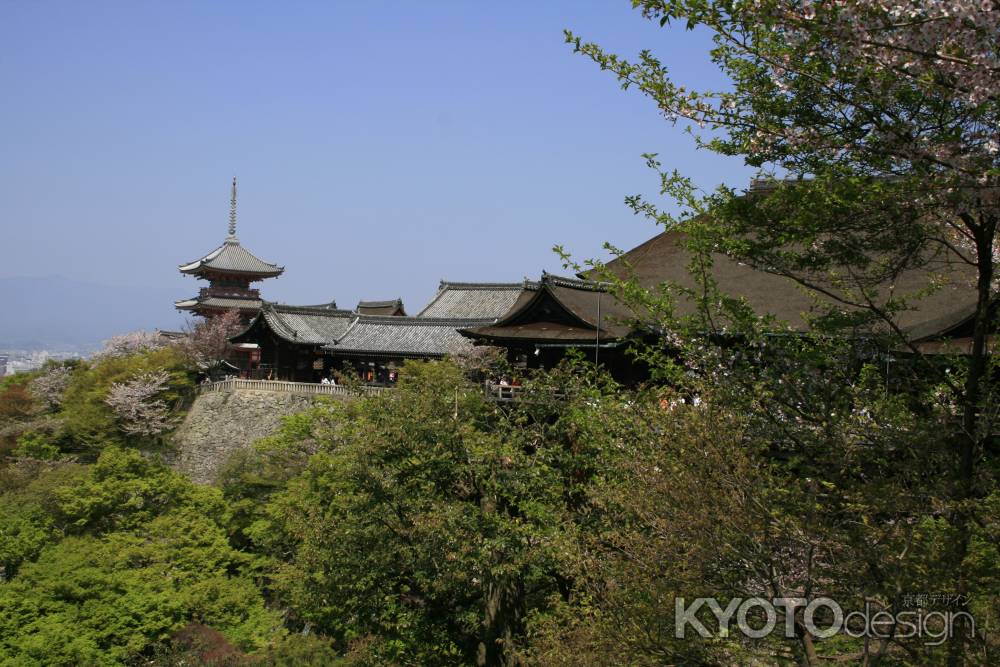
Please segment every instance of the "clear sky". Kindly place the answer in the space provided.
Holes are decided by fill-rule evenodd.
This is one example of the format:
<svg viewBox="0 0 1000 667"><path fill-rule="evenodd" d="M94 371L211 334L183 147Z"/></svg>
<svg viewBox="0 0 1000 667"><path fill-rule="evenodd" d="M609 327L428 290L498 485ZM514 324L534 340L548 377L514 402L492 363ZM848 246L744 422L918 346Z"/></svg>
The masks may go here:
<svg viewBox="0 0 1000 667"><path fill-rule="evenodd" d="M705 35L648 23L624 1L420 2L7 2L0 2L0 278L56 276L114 286L172 288L177 299L193 295L198 285L175 270L221 243L226 231L230 179L239 177L239 238L260 257L286 267L284 277L262 283L265 298L291 303L336 301L345 308L362 299L403 298L412 314L432 296L439 280L514 281L562 268L551 247L562 243L580 259L601 256L605 240L627 249L657 232L650 222L634 217L622 201L627 194L654 194L658 182L639 156L659 151L667 167L678 167L705 187L745 183L751 172L739 162L695 151L689 137L663 120L650 102L634 92L622 92L614 80L563 43L564 27L627 56L650 47L684 80L705 85L722 81L705 54L711 43ZM171 302L165 302L153 326L177 326Z"/></svg>

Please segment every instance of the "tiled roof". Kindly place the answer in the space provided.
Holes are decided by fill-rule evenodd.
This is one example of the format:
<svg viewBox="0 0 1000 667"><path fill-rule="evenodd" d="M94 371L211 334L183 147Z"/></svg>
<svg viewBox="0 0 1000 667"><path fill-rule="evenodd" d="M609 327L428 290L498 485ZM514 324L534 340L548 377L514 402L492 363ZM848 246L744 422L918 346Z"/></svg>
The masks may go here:
<svg viewBox="0 0 1000 667"><path fill-rule="evenodd" d="M599 324L603 337L618 337L625 336L631 331L636 315L631 309L609 292L607 283L543 274L542 283L548 287L559 303L585 323L595 329Z"/></svg>
<svg viewBox="0 0 1000 667"><path fill-rule="evenodd" d="M926 265L901 272L892 284L881 287L878 292L884 297L891 290L900 295L914 295L936 283L941 287L922 298L912 300L912 309L899 312L895 321L912 341L941 334L965 321L975 309L975 290L968 287L975 279L975 267L943 250L932 248L925 259ZM835 302L805 290L791 279L752 267L720 253L712 253L711 276L723 293L745 299L757 314L771 314L793 331L804 331L809 328L808 314L818 312L816 298L820 297L819 303L829 305ZM633 275L643 287L654 289L662 283L672 283L689 289L698 287L688 270L691 259L684 231L670 230L661 233L607 264L605 268L623 279ZM682 294L677 303L678 314L685 315L695 312L697 304ZM826 286L831 295L841 294L845 291L834 283ZM816 276L814 282L824 284L824 276Z"/></svg>
<svg viewBox="0 0 1000 667"><path fill-rule="evenodd" d="M433 357L468 349L472 344L456 330L463 328L492 324L495 319L409 317L404 315L368 315L346 310L338 310L334 303L318 306L294 306L265 302L259 314L244 333L233 338L241 338L262 325L283 340L295 344L321 346L328 352L355 355L362 354Z"/></svg>
<svg viewBox="0 0 1000 667"><path fill-rule="evenodd" d="M363 300L358 302L358 308L367 307L377 307L400 306L402 305L402 300L397 298L393 300Z"/></svg>
<svg viewBox="0 0 1000 667"><path fill-rule="evenodd" d="M356 308L357 313L367 315L405 315L405 311L402 300L397 298L393 300L372 301L359 301Z"/></svg>
<svg viewBox="0 0 1000 667"><path fill-rule="evenodd" d="M289 306L278 304L267 303L261 312L261 316L276 335L290 342L311 345L323 345L335 340L347 330L355 315L352 311L338 310L334 307L324 306Z"/></svg>
<svg viewBox="0 0 1000 667"><path fill-rule="evenodd" d="M378 354L408 356L440 356L469 349L472 343L457 332L459 328L485 324L489 321L463 319L389 316L362 316L357 317L346 332L332 344L325 347L328 351L349 354Z"/></svg>
<svg viewBox="0 0 1000 667"><path fill-rule="evenodd" d="M540 281L526 283L516 302L498 322L463 329L463 333L474 339L496 342L517 340L566 344L590 344L598 340L604 344L619 340L630 334L634 314L610 293L607 284L543 273Z"/></svg>
<svg viewBox="0 0 1000 667"><path fill-rule="evenodd" d="M327 303L304 305L291 305L278 302L264 302L283 311L287 310L289 311L303 309L312 311L316 310L327 311L335 311L339 313L350 312L345 310L338 309L335 299Z"/></svg>
<svg viewBox="0 0 1000 667"><path fill-rule="evenodd" d="M501 317L510 309L528 282L510 283L466 283L442 281L436 295L424 309L418 313L418 317L482 319L496 319Z"/></svg>
<svg viewBox="0 0 1000 667"><path fill-rule="evenodd" d="M233 309L242 310L259 310L264 302L258 299L249 299L218 297L213 296L202 299L197 298L175 301L175 308L182 310L192 310L198 308L229 310Z"/></svg>
<svg viewBox="0 0 1000 667"><path fill-rule="evenodd" d="M266 277L278 276L283 272L284 268L264 261L258 258L240 244L234 236L229 236L222 245L200 259L178 267L180 271L187 274L197 274L207 271L214 271L255 275Z"/></svg>

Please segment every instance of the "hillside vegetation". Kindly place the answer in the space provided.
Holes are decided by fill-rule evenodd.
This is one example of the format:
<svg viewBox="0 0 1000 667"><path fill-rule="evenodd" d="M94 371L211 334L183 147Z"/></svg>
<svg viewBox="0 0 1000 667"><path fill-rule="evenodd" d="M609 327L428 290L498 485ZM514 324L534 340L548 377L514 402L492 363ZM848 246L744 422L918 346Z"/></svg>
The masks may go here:
<svg viewBox="0 0 1000 667"><path fill-rule="evenodd" d="M0 476L0 665L334 664L381 665L722 663L795 660L802 644L797 638L674 637L674 598L827 595L852 608L870 599L891 601L903 590L935 590L947 562L952 529L931 502L938 463L934 420L884 392L877 369L845 365L841 373L810 371L809 361L836 352L804 345L781 351L797 367L732 367L728 385L692 377L658 389L626 390L578 360L529 378L520 401L496 405L452 362L407 363L395 391L350 402L327 403L285 419L282 429L226 463L220 487L199 486L157 461L161 437L127 435L100 393L131 373L170 372L163 395L176 402L191 380L173 354L160 348L69 367L62 400L46 410L31 389L40 377L6 379L3 392L27 401L6 401L5 428L26 424ZM977 619L994 619L998 523L989 518L976 533L971 560ZM822 422L798 417L774 422L774 409L806 391ZM863 652L864 641L841 636L815 642L824 654L848 656ZM932 664L943 649L912 643L918 659L897 664ZM979 509L984 517L1000 517L993 498ZM685 375L683 368L664 361L662 372ZM919 480L928 493L916 498L911 490ZM988 636L979 650L994 650Z"/></svg>

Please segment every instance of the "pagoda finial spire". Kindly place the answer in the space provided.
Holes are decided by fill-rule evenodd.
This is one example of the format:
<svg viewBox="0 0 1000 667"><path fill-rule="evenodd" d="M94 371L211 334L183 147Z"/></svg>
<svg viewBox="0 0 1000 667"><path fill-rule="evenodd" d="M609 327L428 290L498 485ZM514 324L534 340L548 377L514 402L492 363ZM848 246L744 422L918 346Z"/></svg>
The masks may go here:
<svg viewBox="0 0 1000 667"><path fill-rule="evenodd" d="M237 178L234 176L232 184L231 195L231 206L230 210L228 231L231 238L235 238L236 232L237 199Z"/></svg>

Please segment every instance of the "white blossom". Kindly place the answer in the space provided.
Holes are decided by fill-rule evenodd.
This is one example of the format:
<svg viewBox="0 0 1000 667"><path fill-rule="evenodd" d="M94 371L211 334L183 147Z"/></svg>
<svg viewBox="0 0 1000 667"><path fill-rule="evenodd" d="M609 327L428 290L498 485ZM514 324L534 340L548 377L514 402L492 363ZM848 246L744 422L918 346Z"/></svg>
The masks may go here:
<svg viewBox="0 0 1000 667"><path fill-rule="evenodd" d="M113 384L105 401L112 409L122 431L129 435L154 436L163 433L169 427L169 407L163 399L158 397L168 386L170 378L169 374L163 371L141 374L126 382Z"/></svg>
<svg viewBox="0 0 1000 667"><path fill-rule="evenodd" d="M165 347L169 342L158 333L140 330L121 335L115 336L105 342L104 348L93 356L96 361L103 358L120 357Z"/></svg>
<svg viewBox="0 0 1000 667"><path fill-rule="evenodd" d="M48 409L58 408L61 404L64 393L69 384L72 371L67 365L57 365L50 368L44 373L30 382L29 389L34 397L46 405Z"/></svg>

